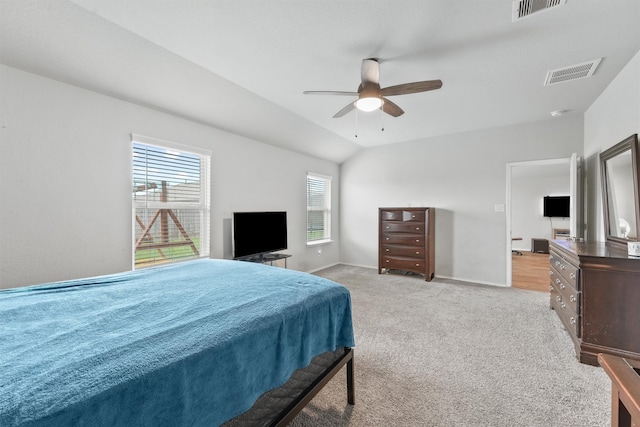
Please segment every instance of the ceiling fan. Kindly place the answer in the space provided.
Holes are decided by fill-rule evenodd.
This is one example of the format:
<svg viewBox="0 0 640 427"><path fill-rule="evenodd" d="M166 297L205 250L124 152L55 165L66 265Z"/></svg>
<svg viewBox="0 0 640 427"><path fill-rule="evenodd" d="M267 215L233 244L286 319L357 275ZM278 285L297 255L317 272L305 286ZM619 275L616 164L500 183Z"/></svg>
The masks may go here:
<svg viewBox="0 0 640 427"><path fill-rule="evenodd" d="M378 59L374 58L362 59L361 74L361 83L358 88L357 92L335 91L304 91L303 94L337 95L348 96L357 96L358 98L355 102L351 102L332 117L338 118L343 116L352 110L356 108L362 111L373 111L380 108L386 113L394 117L404 114L404 111L397 105L385 97L390 96L411 94L442 88L442 80L437 80L421 81L401 84L384 88L381 88L379 82L379 64Z"/></svg>

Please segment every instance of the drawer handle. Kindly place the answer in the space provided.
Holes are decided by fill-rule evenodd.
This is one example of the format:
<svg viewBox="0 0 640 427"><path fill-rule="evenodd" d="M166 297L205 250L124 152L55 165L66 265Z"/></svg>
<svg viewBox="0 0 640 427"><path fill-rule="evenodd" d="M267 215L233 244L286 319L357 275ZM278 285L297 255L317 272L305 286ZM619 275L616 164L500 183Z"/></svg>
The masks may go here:
<svg viewBox="0 0 640 427"><path fill-rule="evenodd" d="M550 277L551 276L554 274L553 271L550 270L549 273Z"/></svg>
<svg viewBox="0 0 640 427"><path fill-rule="evenodd" d="M563 301L561 304L561 308L563 309L566 308L566 305Z"/></svg>
<svg viewBox="0 0 640 427"><path fill-rule="evenodd" d="M387 253L388 252L391 250L388 248L385 249Z"/></svg>
<svg viewBox="0 0 640 427"><path fill-rule="evenodd" d="M416 227L416 231L417 229L419 232L420 228L421 227Z"/></svg>
<svg viewBox="0 0 640 427"><path fill-rule="evenodd" d="M559 261L555 261L555 265L558 266L560 265L560 262Z"/></svg>
<svg viewBox="0 0 640 427"><path fill-rule="evenodd" d="M561 270L564 270L565 268L564 264L561 264L560 267Z"/></svg>
<svg viewBox="0 0 640 427"><path fill-rule="evenodd" d="M418 255L421 253L418 251L416 251L416 254Z"/></svg>
<svg viewBox="0 0 640 427"><path fill-rule="evenodd" d="M550 285L549 288L550 291L554 291L552 290L554 289L552 285Z"/></svg>
<svg viewBox="0 0 640 427"><path fill-rule="evenodd" d="M416 216L414 215L412 215L412 218L416 218Z"/></svg>
<svg viewBox="0 0 640 427"><path fill-rule="evenodd" d="M575 273L571 272L570 274L570 278L574 280L576 279L576 277Z"/></svg>
<svg viewBox="0 0 640 427"><path fill-rule="evenodd" d="M391 227L387 226L386 225L386 229L389 229Z"/></svg>
<svg viewBox="0 0 640 427"><path fill-rule="evenodd" d="M576 302L576 297L574 295L570 295L570 301L572 302Z"/></svg>
<svg viewBox="0 0 640 427"><path fill-rule="evenodd" d="M386 240L389 240L389 237L386 237Z"/></svg>
<svg viewBox="0 0 640 427"><path fill-rule="evenodd" d="M421 265L418 263L417 262L416 267L419 267Z"/></svg>
<svg viewBox="0 0 640 427"><path fill-rule="evenodd" d="M556 298L557 301L561 301L561 296L559 295L557 295Z"/></svg>
<svg viewBox="0 0 640 427"><path fill-rule="evenodd" d="M559 279L556 279L555 282L558 286L560 283L561 283Z"/></svg>
<svg viewBox="0 0 640 427"><path fill-rule="evenodd" d="M391 261L387 260L385 261L388 263Z"/></svg>
<svg viewBox="0 0 640 427"><path fill-rule="evenodd" d="M575 325L576 323L576 321L574 317L572 316L569 321L571 323L569 324Z"/></svg>
<svg viewBox="0 0 640 427"><path fill-rule="evenodd" d="M565 289L565 285L562 283L560 283L560 289Z"/></svg>

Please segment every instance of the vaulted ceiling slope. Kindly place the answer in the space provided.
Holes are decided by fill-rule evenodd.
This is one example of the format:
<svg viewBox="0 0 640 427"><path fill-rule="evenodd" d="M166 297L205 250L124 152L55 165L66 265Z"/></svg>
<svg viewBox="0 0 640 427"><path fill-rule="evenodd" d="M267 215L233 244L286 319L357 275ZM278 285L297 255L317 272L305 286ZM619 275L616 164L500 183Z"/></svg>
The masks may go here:
<svg viewBox="0 0 640 427"><path fill-rule="evenodd" d="M126 100L258 140L339 163L366 147L541 120L551 120L550 111L562 110L569 114L582 114L640 48L640 1L567 0L565 4L512 22L512 0L405 0L317 0L305 1L201 0L179 1L133 0L1 0L0 5L0 61L4 64ZM363 58L379 58L381 87L416 81L442 79L442 89L390 98L406 112L400 118L353 111L338 119L331 116L354 99L341 96L306 96L304 90L355 91L360 83L360 65ZM544 86L547 71L599 58L603 58L592 77Z"/></svg>

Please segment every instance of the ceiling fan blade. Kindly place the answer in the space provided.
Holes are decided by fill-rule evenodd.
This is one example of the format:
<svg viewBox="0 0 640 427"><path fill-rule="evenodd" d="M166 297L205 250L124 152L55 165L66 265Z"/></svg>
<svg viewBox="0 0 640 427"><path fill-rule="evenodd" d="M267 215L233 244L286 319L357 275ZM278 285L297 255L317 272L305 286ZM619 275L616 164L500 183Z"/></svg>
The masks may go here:
<svg viewBox="0 0 640 427"><path fill-rule="evenodd" d="M304 91L303 94L308 95L333 95L352 96L358 96L358 92L335 91Z"/></svg>
<svg viewBox="0 0 640 427"><path fill-rule="evenodd" d="M398 105L397 105L391 101L385 98L383 98L384 103L383 101L382 109L384 112L394 117L397 117L405 113L404 112Z"/></svg>
<svg viewBox="0 0 640 427"><path fill-rule="evenodd" d="M355 109L355 102L352 102L346 106L335 114L333 117L334 118L339 118L343 116L352 110Z"/></svg>
<svg viewBox="0 0 640 427"><path fill-rule="evenodd" d="M379 65L378 60L373 58L363 59L361 69L361 77L362 83L370 82L375 84L379 84Z"/></svg>
<svg viewBox="0 0 640 427"><path fill-rule="evenodd" d="M431 80L429 81L423 81L419 82L407 83L388 87L380 89L380 94L383 96L389 96L410 94L415 93L438 89L442 87L442 80Z"/></svg>

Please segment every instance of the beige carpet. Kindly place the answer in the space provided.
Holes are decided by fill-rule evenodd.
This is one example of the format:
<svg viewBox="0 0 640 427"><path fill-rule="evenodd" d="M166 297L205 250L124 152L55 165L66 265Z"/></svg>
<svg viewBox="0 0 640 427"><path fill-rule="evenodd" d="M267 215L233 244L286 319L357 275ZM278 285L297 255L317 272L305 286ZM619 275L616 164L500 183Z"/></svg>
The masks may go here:
<svg viewBox="0 0 640 427"><path fill-rule="evenodd" d="M554 312L549 309L548 294L510 288L502 288L436 279L426 283L421 277L392 274L378 275L376 270L340 265L316 273L343 284L351 290L356 338L355 359L356 385L356 406L346 404L345 372L340 372L292 423L292 427L313 426L549 426L576 427L609 425L610 382L601 368L581 364L577 361L571 341Z"/></svg>

